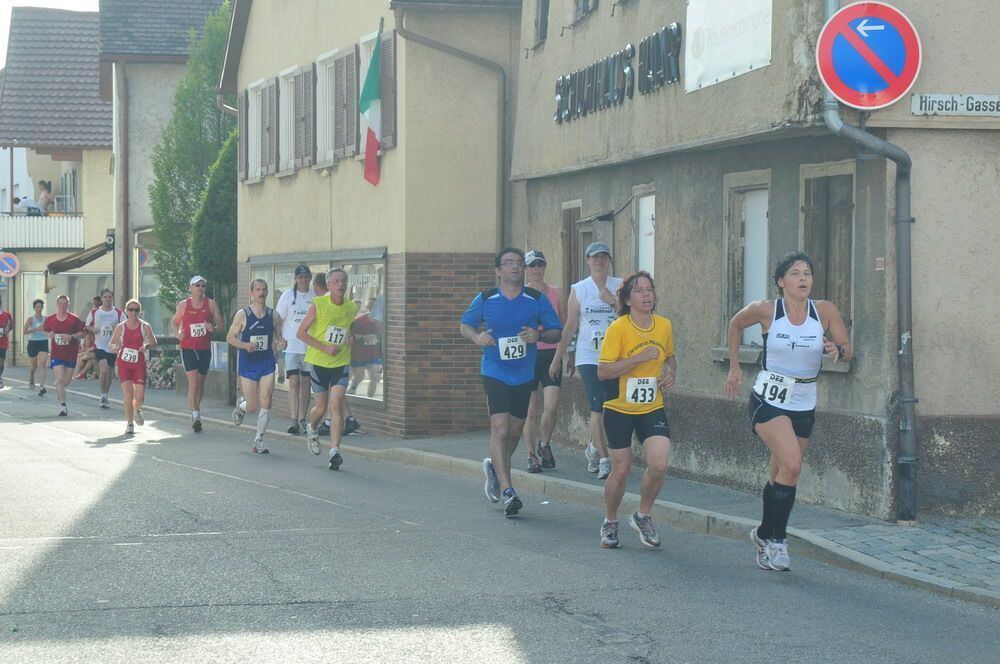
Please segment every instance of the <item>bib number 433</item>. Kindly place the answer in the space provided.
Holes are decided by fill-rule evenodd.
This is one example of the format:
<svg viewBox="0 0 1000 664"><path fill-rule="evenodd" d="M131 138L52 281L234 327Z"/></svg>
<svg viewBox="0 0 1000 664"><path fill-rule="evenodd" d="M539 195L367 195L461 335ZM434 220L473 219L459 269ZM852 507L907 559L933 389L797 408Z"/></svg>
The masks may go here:
<svg viewBox="0 0 1000 664"><path fill-rule="evenodd" d="M626 386L626 402L636 404L650 404L656 401L658 390L657 381L655 377L633 377L628 379Z"/></svg>

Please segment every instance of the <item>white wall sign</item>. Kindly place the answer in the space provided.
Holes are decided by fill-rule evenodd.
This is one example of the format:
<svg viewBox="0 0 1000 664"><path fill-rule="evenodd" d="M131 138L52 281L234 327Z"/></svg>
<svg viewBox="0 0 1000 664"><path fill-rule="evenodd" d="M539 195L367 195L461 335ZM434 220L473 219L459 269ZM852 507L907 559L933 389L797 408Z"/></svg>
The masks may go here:
<svg viewBox="0 0 1000 664"><path fill-rule="evenodd" d="M771 64L772 0L689 0L687 8L684 74L685 92L691 92Z"/></svg>
<svg viewBox="0 0 1000 664"><path fill-rule="evenodd" d="M928 93L926 94L912 94L911 99L911 111L912 115L929 116L937 115L948 116L967 116L1000 117L1000 95L994 94L950 94Z"/></svg>

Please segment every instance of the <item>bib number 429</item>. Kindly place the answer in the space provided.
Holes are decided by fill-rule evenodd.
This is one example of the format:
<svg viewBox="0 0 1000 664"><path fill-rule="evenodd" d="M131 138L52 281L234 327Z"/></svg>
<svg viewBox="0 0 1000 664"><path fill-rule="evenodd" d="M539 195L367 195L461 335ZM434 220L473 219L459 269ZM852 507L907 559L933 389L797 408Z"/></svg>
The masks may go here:
<svg viewBox="0 0 1000 664"><path fill-rule="evenodd" d="M511 337L503 337L499 339L499 349L501 360L516 360L524 358L526 355L527 343L519 336L513 336Z"/></svg>

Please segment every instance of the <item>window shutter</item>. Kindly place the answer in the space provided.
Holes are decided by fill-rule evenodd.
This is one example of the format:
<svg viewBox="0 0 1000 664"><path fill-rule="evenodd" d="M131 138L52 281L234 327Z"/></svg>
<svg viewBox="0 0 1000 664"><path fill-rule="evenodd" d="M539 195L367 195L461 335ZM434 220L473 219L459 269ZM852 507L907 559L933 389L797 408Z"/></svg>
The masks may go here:
<svg viewBox="0 0 1000 664"><path fill-rule="evenodd" d="M345 78L346 56L342 56L335 59L333 69L334 91L333 99L334 103L333 142L335 159L343 158L346 154L345 148L346 128L346 85Z"/></svg>
<svg viewBox="0 0 1000 664"><path fill-rule="evenodd" d="M247 109L247 92L244 90L238 94L238 177L239 181L245 181L247 178Z"/></svg>
<svg viewBox="0 0 1000 664"><path fill-rule="evenodd" d="M280 161L280 152L282 147L279 142L280 102L280 96L279 81L276 77L270 87L270 105L271 117L269 134L270 146L269 153L270 161L268 165L268 173L273 173L277 172Z"/></svg>
<svg viewBox="0 0 1000 664"><path fill-rule="evenodd" d="M294 167L297 168L303 166L305 150L305 118L304 95L304 82L305 72L300 72L293 77L292 83L293 89L292 111L294 120L293 119Z"/></svg>
<svg viewBox="0 0 1000 664"><path fill-rule="evenodd" d="M315 141L316 105L315 95L316 63L312 64L302 75L303 87L303 135L304 133L302 152L303 166L311 166L315 161L316 145Z"/></svg>
<svg viewBox="0 0 1000 664"><path fill-rule="evenodd" d="M346 107L345 120L345 156L351 156L358 153L358 128L359 124L358 111L358 97L359 93L358 72L359 47L355 43L354 48L345 58Z"/></svg>
<svg viewBox="0 0 1000 664"><path fill-rule="evenodd" d="M264 86L259 89L259 109L258 113L259 123L259 140L258 173L255 174L256 177L265 173L269 162L269 157L268 152L269 148L268 133L269 109L268 99L269 95L269 86Z"/></svg>
<svg viewBox="0 0 1000 664"><path fill-rule="evenodd" d="M389 35L383 38L381 48L380 75L381 105L381 146L383 150L394 146L396 142L396 69L395 46L396 40L395 31L391 31Z"/></svg>

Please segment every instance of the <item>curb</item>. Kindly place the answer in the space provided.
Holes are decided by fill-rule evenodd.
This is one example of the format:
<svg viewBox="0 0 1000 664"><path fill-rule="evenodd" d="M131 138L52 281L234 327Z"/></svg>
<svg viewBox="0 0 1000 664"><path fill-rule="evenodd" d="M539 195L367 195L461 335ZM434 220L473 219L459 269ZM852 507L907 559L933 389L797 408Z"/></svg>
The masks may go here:
<svg viewBox="0 0 1000 664"><path fill-rule="evenodd" d="M849 548L803 529L788 528L788 537L796 544L796 553L820 562L945 596L1000 609L1000 592L954 582L918 572L897 569L891 564ZM737 540L746 540L750 529L757 525L757 521L658 499L655 503L657 522L692 533L724 537ZM366 459L393 461L449 474L482 480L482 462L408 448L371 449L343 444L341 450ZM604 486L594 486L567 479L541 476L512 468L512 476L525 491L562 501L579 503L599 508L604 508ZM639 494L625 492L620 508L627 513L637 510L640 502ZM179 418L187 418L184 414L145 404L142 410ZM303 443L302 436L274 430L268 434L290 442ZM213 417L202 417L204 421L234 428L231 421ZM74 390L66 390L71 394L97 400L98 396ZM23 385L28 383L19 379L7 379ZM120 399L110 399L111 403L122 404Z"/></svg>

